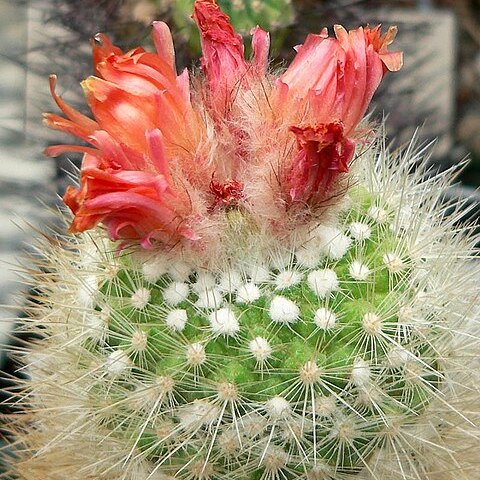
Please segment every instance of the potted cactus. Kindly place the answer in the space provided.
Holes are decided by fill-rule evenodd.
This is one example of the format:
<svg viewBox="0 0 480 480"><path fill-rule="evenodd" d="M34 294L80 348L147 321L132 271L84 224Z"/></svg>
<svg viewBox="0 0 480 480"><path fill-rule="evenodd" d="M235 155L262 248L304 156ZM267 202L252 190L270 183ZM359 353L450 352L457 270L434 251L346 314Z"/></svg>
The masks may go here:
<svg viewBox="0 0 480 480"><path fill-rule="evenodd" d="M55 93L55 77L51 77L52 95L64 115L46 114L46 124L84 140L87 144L48 147L49 156L76 150L84 153L78 187L69 187L63 199L74 217L64 216L70 232L44 241L34 280L42 295L22 327L36 334L20 356L30 375L21 391L25 411L13 417L8 426L17 443L10 473L18 479L245 480L443 479L474 478L478 438L478 323L476 315L478 265L470 262L476 239L468 227L457 226L459 204L443 205L439 202L455 171L429 177L419 164L426 153L413 142L404 151L390 152L380 132L361 120L385 72L401 69L402 53L388 51L396 29L362 28L309 35L289 67L280 73L268 70L269 34L258 27L252 31L252 60L244 60L243 42L214 0L196 0L193 14L202 39L202 74L176 73L171 33L163 22L153 24L154 54L139 48L124 53L101 34L92 47L96 74L82 82L93 119L74 110Z"/></svg>

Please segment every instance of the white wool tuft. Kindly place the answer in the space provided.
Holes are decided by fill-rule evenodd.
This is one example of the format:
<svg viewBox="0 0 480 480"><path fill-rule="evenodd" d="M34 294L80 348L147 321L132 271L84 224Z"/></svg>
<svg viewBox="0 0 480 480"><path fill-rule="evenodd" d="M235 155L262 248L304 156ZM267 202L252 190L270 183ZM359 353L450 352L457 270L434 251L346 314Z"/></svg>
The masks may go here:
<svg viewBox="0 0 480 480"><path fill-rule="evenodd" d="M387 268L391 273L398 273L404 270L405 269L405 265L401 257L396 254L392 252L387 252L383 257L383 261Z"/></svg>
<svg viewBox="0 0 480 480"><path fill-rule="evenodd" d="M404 366L411 360L416 357L412 354L402 346L397 346L392 349L387 353L387 357L388 365L394 368L400 368Z"/></svg>
<svg viewBox="0 0 480 480"><path fill-rule="evenodd" d="M276 253L272 258L270 262L270 264L271 268L277 270L281 270L286 268L292 264L292 256L291 252L276 252Z"/></svg>
<svg viewBox="0 0 480 480"><path fill-rule="evenodd" d="M108 356L105 363L105 369L108 374L112 376L119 376L126 372L132 365L130 360L127 354L122 350L118 349L111 352Z"/></svg>
<svg viewBox="0 0 480 480"><path fill-rule="evenodd" d="M229 307L225 307L210 313L209 318L209 322L213 333L217 336L221 335L226 336L234 336L241 329L235 314Z"/></svg>
<svg viewBox="0 0 480 480"><path fill-rule="evenodd" d="M145 308L148 304L150 300L151 296L151 292L148 288L141 287L136 290L131 296L130 301L133 307L137 309L141 309Z"/></svg>
<svg viewBox="0 0 480 480"><path fill-rule="evenodd" d="M357 260L356 260L354 261L353 261L349 268L349 273L351 277L355 280L360 281L366 281L370 275L371 272L369 268L364 264Z"/></svg>
<svg viewBox="0 0 480 480"><path fill-rule="evenodd" d="M270 270L266 267L262 265L253 265L247 268L247 272L252 282L256 283L260 283L269 282L271 275Z"/></svg>
<svg viewBox="0 0 480 480"><path fill-rule="evenodd" d="M95 297L97 296L99 289L97 275L88 275L88 276L81 278L81 284L77 292L77 300L80 307L87 309L92 309L95 305Z"/></svg>
<svg viewBox="0 0 480 480"><path fill-rule="evenodd" d="M142 352L146 350L148 342L148 337L146 333L144 331L140 330L136 330L132 335L131 340L131 344L133 351L138 352Z"/></svg>
<svg viewBox="0 0 480 480"><path fill-rule="evenodd" d="M290 287L296 285L302 281L303 276L300 272L292 270L284 270L279 273L276 277L274 282L276 286L276 289L285 289Z"/></svg>
<svg viewBox="0 0 480 480"><path fill-rule="evenodd" d="M379 224L385 224L388 220L389 216L387 211L380 207L376 206L373 206L368 209L367 214L368 217L375 222Z"/></svg>
<svg viewBox="0 0 480 480"><path fill-rule="evenodd" d="M146 281L153 284L157 282L163 275L167 273L168 269L167 263L164 257L157 256L144 262L142 266L142 272L144 277Z"/></svg>
<svg viewBox="0 0 480 480"><path fill-rule="evenodd" d="M216 282L214 275L208 272L198 272L196 281L193 285L193 290L198 294L202 293L207 290L211 289L215 286Z"/></svg>
<svg viewBox="0 0 480 480"><path fill-rule="evenodd" d="M202 343L197 342L187 346L186 352L186 356L188 364L195 366L202 365L206 360L206 354L205 349Z"/></svg>
<svg viewBox="0 0 480 480"><path fill-rule="evenodd" d="M216 385L217 395L218 399L223 402L230 402L239 400L238 393L238 388L234 383L222 381Z"/></svg>
<svg viewBox="0 0 480 480"><path fill-rule="evenodd" d="M321 269L309 273L307 279L308 284L318 297L325 298L333 292L338 289L339 283L337 275L335 271L330 269Z"/></svg>
<svg viewBox="0 0 480 480"><path fill-rule="evenodd" d="M191 266L185 262L181 261L176 261L169 267L168 272L174 281L179 282L186 282L192 272Z"/></svg>
<svg viewBox="0 0 480 480"><path fill-rule="evenodd" d="M317 242L312 241L305 244L297 248L295 253L296 259L299 265L306 268L313 268L317 267L320 263L324 255L320 247Z"/></svg>
<svg viewBox="0 0 480 480"><path fill-rule="evenodd" d="M175 306L181 303L187 299L189 295L189 286L187 283L179 282L174 282L169 285L163 290L163 297L166 303L171 306Z"/></svg>
<svg viewBox="0 0 480 480"><path fill-rule="evenodd" d="M314 405L315 411L315 415L322 417L329 417L336 413L338 409L334 395L318 395L315 399Z"/></svg>
<svg viewBox="0 0 480 480"><path fill-rule="evenodd" d="M207 309L212 309L220 307L223 303L223 297L221 292L216 288L210 288L212 289L205 290L198 294L198 299L195 304L198 308Z"/></svg>
<svg viewBox="0 0 480 480"><path fill-rule="evenodd" d="M304 364L300 370L299 376L301 381L304 385L314 385L319 379L322 372L315 361L309 361Z"/></svg>
<svg viewBox="0 0 480 480"><path fill-rule="evenodd" d="M273 445L269 445L267 448L263 457L261 465L263 466L266 474L265 478L282 478L283 476L279 474L287 464L289 459L288 453L280 447Z"/></svg>
<svg viewBox="0 0 480 480"><path fill-rule="evenodd" d="M351 238L343 234L339 229L332 227L321 225L314 230L320 241L321 248L323 251L330 259L337 260L341 259L347 252L352 242Z"/></svg>
<svg viewBox="0 0 480 480"><path fill-rule="evenodd" d="M363 316L362 321L362 325L365 332L371 335L376 335L380 333L382 329L382 321L380 317L376 313L372 312L368 312Z"/></svg>
<svg viewBox="0 0 480 480"><path fill-rule="evenodd" d="M222 292L229 293L233 293L243 284L243 280L241 275L238 271L234 270L228 270L230 271L223 272L220 277L218 285L218 289Z"/></svg>
<svg viewBox="0 0 480 480"><path fill-rule="evenodd" d="M281 296L275 296L272 301L269 308L269 314L271 318L274 322L286 324L296 322L299 318L300 314L300 310L298 306L291 300L285 297Z"/></svg>
<svg viewBox="0 0 480 480"><path fill-rule="evenodd" d="M309 472L307 472L306 480L324 480L334 478L335 475L334 471L334 467L322 462L320 462L313 467Z"/></svg>
<svg viewBox="0 0 480 480"><path fill-rule="evenodd" d="M184 406L179 410L178 415L181 427L185 430L195 430L204 425L210 425L217 421L221 411L220 407L205 399L198 400L196 399L191 403Z"/></svg>
<svg viewBox="0 0 480 480"><path fill-rule="evenodd" d="M370 383L371 370L370 369L369 363L364 360L358 357L354 362L354 363L351 375L351 380L354 385L358 387L367 387Z"/></svg>
<svg viewBox="0 0 480 480"><path fill-rule="evenodd" d="M356 240L360 242L364 241L370 238L372 232L370 227L368 224L360 222L352 222L349 227L349 231L351 236Z"/></svg>
<svg viewBox="0 0 480 480"><path fill-rule="evenodd" d="M186 325L188 319L186 310L182 309L176 309L170 311L167 315L165 321L168 327L175 331L179 332L183 331Z"/></svg>
<svg viewBox="0 0 480 480"><path fill-rule="evenodd" d="M251 303L257 301L261 296L261 292L258 286L253 283L246 283L238 288L236 298L236 303Z"/></svg>
<svg viewBox="0 0 480 480"><path fill-rule="evenodd" d="M334 312L326 308L321 307L315 312L314 321L318 328L323 330L327 330L332 328L336 325L337 318Z"/></svg>
<svg viewBox="0 0 480 480"><path fill-rule="evenodd" d="M272 348L269 343L265 338L261 337L257 337L249 342L249 349L252 354L257 361L262 363L266 361L270 357L272 352Z"/></svg>
<svg viewBox="0 0 480 480"><path fill-rule="evenodd" d="M85 332L88 337L95 341L103 341L107 332L107 322L105 316L102 312L96 312L94 313L86 313L84 317L84 322Z"/></svg>
<svg viewBox="0 0 480 480"><path fill-rule="evenodd" d="M265 409L270 418L275 421L278 420L283 420L287 418L291 415L292 410L289 402L283 397L279 396L275 396L269 400L265 404Z"/></svg>

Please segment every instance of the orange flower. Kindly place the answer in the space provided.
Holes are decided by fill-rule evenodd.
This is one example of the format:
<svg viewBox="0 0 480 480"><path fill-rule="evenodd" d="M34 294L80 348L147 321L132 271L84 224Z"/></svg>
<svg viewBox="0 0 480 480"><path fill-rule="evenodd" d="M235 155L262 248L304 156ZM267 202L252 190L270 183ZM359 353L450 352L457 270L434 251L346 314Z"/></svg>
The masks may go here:
<svg viewBox="0 0 480 480"><path fill-rule="evenodd" d="M102 220L108 230L109 237L113 240L140 241L143 247L150 248L153 239L169 245L180 235L191 240L198 240L198 235L184 222L190 211L188 196L174 187L169 174L160 130L151 130L146 136L150 169L142 168L146 166L144 157L128 147L112 141L105 132L99 131L92 136L92 141L98 141L106 155L104 160L98 155L86 154L83 161L81 173L81 188L68 187L63 200L75 215L70 231L81 232L92 228ZM129 168L113 163L112 158L123 159Z"/></svg>
<svg viewBox="0 0 480 480"><path fill-rule="evenodd" d="M138 48L124 54L103 35L96 37L101 43L93 42L93 53L96 77L90 77L82 83L95 121L89 119L73 109L55 94L55 76L50 81L52 95L68 119L52 114L45 114L46 125L74 135L91 144L90 147L65 145L50 147L45 153L55 156L65 151L81 151L86 154L81 168L81 185L79 189L68 187L64 200L76 216L69 231L82 232L102 222L107 226L110 237L115 240L121 238L128 241L141 241L146 247L154 237L168 243L175 242L179 235L191 239L199 238L188 225L188 219L193 213L185 183L209 185L203 176L212 174L208 166L197 162L195 151L202 135L202 126L190 103L188 71L179 76L175 72L172 40L167 25L157 22L154 26L154 37L158 53L150 53ZM181 178L171 175L172 166L181 167Z"/></svg>

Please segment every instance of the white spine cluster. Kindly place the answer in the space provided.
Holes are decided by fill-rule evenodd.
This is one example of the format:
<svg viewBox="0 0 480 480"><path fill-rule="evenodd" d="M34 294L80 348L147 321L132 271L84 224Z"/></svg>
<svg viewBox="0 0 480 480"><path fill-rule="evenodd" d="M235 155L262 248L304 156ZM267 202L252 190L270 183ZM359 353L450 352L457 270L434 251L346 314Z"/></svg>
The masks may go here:
<svg viewBox="0 0 480 480"><path fill-rule="evenodd" d="M261 292L259 288L256 284L252 283L246 283L238 288L236 298L237 303L251 303L257 301L261 296Z"/></svg>
<svg viewBox="0 0 480 480"><path fill-rule="evenodd" d="M228 271L221 273L218 285L218 289L222 292L229 293L233 293L242 285L243 281L242 275L238 271L234 270L228 270Z"/></svg>
<svg viewBox="0 0 480 480"><path fill-rule="evenodd" d="M371 229L369 225L365 223L359 222L352 222L349 227L350 234L356 241L362 242L369 239L371 235Z"/></svg>
<svg viewBox="0 0 480 480"><path fill-rule="evenodd" d="M314 321L317 327L322 330L326 330L330 329L334 327L337 320L337 318L334 312L326 308L322 307L315 312Z"/></svg>
<svg viewBox="0 0 480 480"><path fill-rule="evenodd" d="M330 269L325 269L321 270L316 270L308 274L307 280L310 287L315 293L318 297L323 298L327 297L333 292L338 289L339 285L338 279L337 275L335 271Z"/></svg>
<svg viewBox="0 0 480 480"><path fill-rule="evenodd" d="M285 289L296 285L301 282L303 276L300 272L292 270L283 270L276 276L275 281L276 289Z"/></svg>
<svg viewBox="0 0 480 480"><path fill-rule="evenodd" d="M150 290L147 289L142 287L137 290L132 294L131 299L131 303L133 307L137 309L141 309L145 308L148 304L150 300L151 294Z"/></svg>
<svg viewBox="0 0 480 480"><path fill-rule="evenodd" d="M250 341L249 345L249 349L254 358L259 362L263 363L271 356L272 352L272 348L269 343L265 338L261 337L257 337Z"/></svg>
<svg viewBox="0 0 480 480"><path fill-rule="evenodd" d="M351 238L345 235L337 228L326 226L318 226L317 231L318 237L320 241L320 247L328 257L334 260L339 260L344 256L350 247L352 241Z"/></svg>
<svg viewBox="0 0 480 480"><path fill-rule="evenodd" d="M211 313L209 316L209 320L212 331L215 335L233 336L239 331L240 327L238 320L234 312L228 307L224 307Z"/></svg>
<svg viewBox="0 0 480 480"><path fill-rule="evenodd" d="M124 373L131 367L131 363L129 358L127 354L122 350L115 350L110 353L106 360L105 365L105 369L107 373L113 376L118 376Z"/></svg>
<svg viewBox="0 0 480 480"><path fill-rule="evenodd" d="M164 289L163 294L164 299L167 304L171 306L176 306L186 300L189 294L189 284L182 282L172 282L168 287Z"/></svg>
<svg viewBox="0 0 480 480"><path fill-rule="evenodd" d="M146 281L153 284L157 282L162 276L168 272L167 262L165 258L159 256L154 258L149 259L143 263L141 268L143 275Z"/></svg>
<svg viewBox="0 0 480 480"><path fill-rule="evenodd" d="M212 309L220 307L223 303L223 297L221 292L216 288L212 288L201 291L198 295L198 299L196 303L196 307L203 309Z"/></svg>
<svg viewBox="0 0 480 480"><path fill-rule="evenodd" d="M275 296L271 302L269 310L269 314L272 320L277 323L284 324L292 323L296 322L299 318L300 314L300 310L296 304L291 300L285 297L281 296Z"/></svg>
<svg viewBox="0 0 480 480"><path fill-rule="evenodd" d="M186 310L182 309L176 309L169 312L166 317L165 322L167 326L174 330L181 332L184 329L188 319Z"/></svg>
<svg viewBox="0 0 480 480"><path fill-rule="evenodd" d="M371 206L373 207L370 207L367 213L368 217L375 222L379 224L385 224L388 220L388 212L384 209L380 207L376 206Z"/></svg>
<svg viewBox="0 0 480 480"><path fill-rule="evenodd" d="M90 309L95 306L95 298L98 292L98 279L96 275L89 275L81 279L80 285L77 291L77 301L80 307Z"/></svg>
<svg viewBox="0 0 480 480"><path fill-rule="evenodd" d="M371 272L368 266L364 264L357 260L356 260L350 265L349 270L350 275L354 280L361 281L366 281L369 277Z"/></svg>

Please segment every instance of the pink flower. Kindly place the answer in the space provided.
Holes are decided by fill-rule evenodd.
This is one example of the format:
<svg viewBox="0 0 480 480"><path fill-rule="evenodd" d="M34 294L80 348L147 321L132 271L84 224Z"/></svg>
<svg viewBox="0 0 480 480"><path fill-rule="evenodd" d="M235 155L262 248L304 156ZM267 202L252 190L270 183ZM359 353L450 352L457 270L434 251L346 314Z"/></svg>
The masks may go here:
<svg viewBox="0 0 480 480"><path fill-rule="evenodd" d="M277 90L277 102L284 103L284 108L291 108L293 102L297 104L296 112L305 112L318 123L324 123L332 121L342 121L347 135L355 129L365 112L386 71L398 71L402 65L402 52L387 52L387 45L392 42L397 30L392 26L385 35L381 36L380 25L373 29L361 27L348 33L342 26L335 25L336 38L329 37L325 28L320 35L309 35L303 45L297 47L297 55L284 74L278 79Z"/></svg>
<svg viewBox="0 0 480 480"><path fill-rule="evenodd" d="M318 35L309 35L303 45L297 48L297 55L285 73L278 79L275 95L276 110L282 115L290 115L293 123L301 118L302 123L291 129L297 136L298 153L287 170L287 188L292 199L310 200L319 186L323 187L322 193L330 186L339 173L348 171L348 166L353 157L355 142L355 131L386 71L398 71L402 65L402 54L398 52L388 52L387 47L393 40L397 30L393 27L382 37L379 25L375 29L361 28L348 32L338 24L335 28L336 38L329 38L326 28ZM327 181L319 181L319 172L323 169L327 169L320 176Z"/></svg>
<svg viewBox="0 0 480 480"><path fill-rule="evenodd" d="M157 243L170 246L191 242L203 246L219 237L221 228L228 228L227 210L240 208L261 231L295 230L297 222L307 221L317 205L323 205L338 189L340 176L347 174L358 140L358 126L386 70L398 70L401 66L401 54L388 52L387 48L396 33L394 28L382 36L379 27L346 31L341 27L335 26L336 38L329 38L325 29L318 35L309 35L289 68L279 78L268 72L269 34L257 27L252 30L252 61L245 60L243 41L213 0L196 0L193 16L200 30L203 51L202 66L205 76L195 81L196 88L191 96L188 71L177 75L171 34L165 23L157 22L152 26L156 53L137 48L125 53L100 34L92 44L95 74L82 83L94 119L89 118L72 108L55 93L55 76L50 79L51 94L64 115L45 114L46 125L78 137L88 145L49 146L46 153L53 156L74 150L84 153L79 188L69 187L63 199L74 215L70 232L82 232L101 224L106 227L110 238L125 243L139 243L147 248Z"/></svg>
<svg viewBox="0 0 480 480"><path fill-rule="evenodd" d="M229 111L235 90L248 83L252 76L259 72L265 73L268 60L269 40L269 35L257 26L252 31L252 44L254 59L251 64L247 63L244 57L244 47L242 37L233 30L228 17L219 8L214 0L196 0L193 18L196 22L200 32L202 49L202 66L208 82L209 90L209 101L212 107L224 115Z"/></svg>

